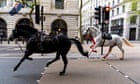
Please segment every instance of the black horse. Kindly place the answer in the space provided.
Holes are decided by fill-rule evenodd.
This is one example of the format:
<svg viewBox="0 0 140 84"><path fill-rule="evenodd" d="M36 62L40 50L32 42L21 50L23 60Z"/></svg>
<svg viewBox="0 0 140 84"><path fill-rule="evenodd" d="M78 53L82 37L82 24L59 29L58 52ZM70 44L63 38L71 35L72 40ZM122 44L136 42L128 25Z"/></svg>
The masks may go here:
<svg viewBox="0 0 140 84"><path fill-rule="evenodd" d="M36 29L27 25L17 25L14 30L13 29L11 36L10 34L9 40L13 40L22 36L24 38L27 40L26 48L24 56L16 66L15 65L14 71L16 71L21 64L25 59L32 60L32 58L30 57L28 57L34 53L49 53L56 52L56 57L51 61L46 64L47 67L52 63L58 60L59 58L60 60L60 56L61 56L64 63L64 67L62 71L61 73L60 71L60 75L66 74L65 73L68 62L68 61L66 56L71 47L71 44L74 43L75 43L80 53L84 56L88 57L88 52L84 52L83 48L80 42L77 40L73 38L68 38L66 35L62 34L61 34L50 36L41 32L40 32ZM43 40L40 39L43 38Z"/></svg>

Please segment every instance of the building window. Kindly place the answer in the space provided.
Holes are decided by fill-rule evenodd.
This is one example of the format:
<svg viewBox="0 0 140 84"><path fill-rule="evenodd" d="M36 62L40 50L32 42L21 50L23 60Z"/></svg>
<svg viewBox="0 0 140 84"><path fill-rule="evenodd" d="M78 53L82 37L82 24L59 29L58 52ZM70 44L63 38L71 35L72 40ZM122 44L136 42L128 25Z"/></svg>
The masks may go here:
<svg viewBox="0 0 140 84"><path fill-rule="evenodd" d="M120 0L118 0L117 2L119 5Z"/></svg>
<svg viewBox="0 0 140 84"><path fill-rule="evenodd" d="M117 14L119 14L119 8L117 8Z"/></svg>
<svg viewBox="0 0 140 84"><path fill-rule="evenodd" d="M55 8L58 9L64 9L64 0L55 0Z"/></svg>
<svg viewBox="0 0 140 84"><path fill-rule="evenodd" d="M114 16L114 10L112 10L112 16Z"/></svg>
<svg viewBox="0 0 140 84"><path fill-rule="evenodd" d="M130 10L135 11L137 10L137 2L133 2L132 5L132 9Z"/></svg>
<svg viewBox="0 0 140 84"><path fill-rule="evenodd" d="M131 16L130 19L130 24L136 24L137 16Z"/></svg>
<svg viewBox="0 0 140 84"><path fill-rule="evenodd" d="M113 0L112 2L112 6L114 6L115 5L115 1Z"/></svg>
<svg viewBox="0 0 140 84"><path fill-rule="evenodd" d="M7 2L7 0L0 0L0 7L5 7Z"/></svg>
<svg viewBox="0 0 140 84"><path fill-rule="evenodd" d="M4 20L0 18L0 40L6 40L7 38L7 25Z"/></svg>
<svg viewBox="0 0 140 84"><path fill-rule="evenodd" d="M125 11L125 6L122 6L122 13L126 12Z"/></svg>

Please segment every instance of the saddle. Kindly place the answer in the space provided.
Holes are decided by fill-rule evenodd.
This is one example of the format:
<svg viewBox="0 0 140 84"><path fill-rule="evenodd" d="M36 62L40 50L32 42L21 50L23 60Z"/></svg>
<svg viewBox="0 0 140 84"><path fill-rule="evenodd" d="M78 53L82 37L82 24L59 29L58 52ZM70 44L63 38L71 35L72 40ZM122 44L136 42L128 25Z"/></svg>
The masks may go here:
<svg viewBox="0 0 140 84"><path fill-rule="evenodd" d="M109 33L103 32L102 37L103 39L107 40L111 40L112 39L112 35Z"/></svg>
<svg viewBox="0 0 140 84"><path fill-rule="evenodd" d="M44 33L40 32L36 34L36 41L39 43L37 44L40 50L43 51L44 51L44 47L43 44L45 40L46 39L50 39L51 37Z"/></svg>

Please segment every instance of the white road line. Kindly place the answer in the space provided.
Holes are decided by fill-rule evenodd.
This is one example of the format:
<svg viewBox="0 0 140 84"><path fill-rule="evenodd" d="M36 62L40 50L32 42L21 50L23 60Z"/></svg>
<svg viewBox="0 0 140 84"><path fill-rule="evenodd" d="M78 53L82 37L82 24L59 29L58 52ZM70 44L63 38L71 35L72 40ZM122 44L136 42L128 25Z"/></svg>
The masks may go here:
<svg viewBox="0 0 140 84"><path fill-rule="evenodd" d="M124 72L119 70L116 66L112 65L108 62L105 63L108 65L113 69L118 72L124 77L128 79L134 83L135 84L139 84L136 80L131 77L125 74L127 73Z"/></svg>

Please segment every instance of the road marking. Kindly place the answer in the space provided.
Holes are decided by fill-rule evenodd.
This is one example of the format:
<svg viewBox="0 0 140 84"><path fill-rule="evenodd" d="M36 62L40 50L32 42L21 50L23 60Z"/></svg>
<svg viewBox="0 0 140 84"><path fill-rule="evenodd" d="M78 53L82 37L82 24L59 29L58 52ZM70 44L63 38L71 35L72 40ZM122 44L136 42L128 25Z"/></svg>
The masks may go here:
<svg viewBox="0 0 140 84"><path fill-rule="evenodd" d="M139 84L136 80L131 77L127 75L122 71L121 71L116 67L115 66L110 64L109 62L104 62L111 67L113 69L118 72L124 77L128 79L135 84Z"/></svg>

